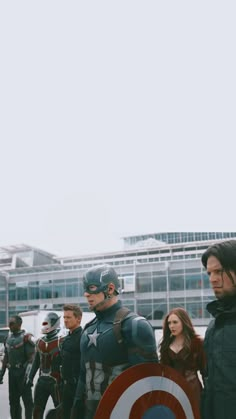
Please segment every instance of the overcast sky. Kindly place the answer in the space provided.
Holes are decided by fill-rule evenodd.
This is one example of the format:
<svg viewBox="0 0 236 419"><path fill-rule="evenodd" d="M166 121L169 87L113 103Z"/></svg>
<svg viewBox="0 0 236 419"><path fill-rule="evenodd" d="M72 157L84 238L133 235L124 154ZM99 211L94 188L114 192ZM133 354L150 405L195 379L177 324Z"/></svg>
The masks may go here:
<svg viewBox="0 0 236 419"><path fill-rule="evenodd" d="M232 1L120 1L12 1L2 0L0 4L0 131L1 149L0 170L1 188L0 219L0 246L25 243L62 256L122 249L122 236L167 231L235 231L235 195L236 73L235 34L236 2Z"/></svg>

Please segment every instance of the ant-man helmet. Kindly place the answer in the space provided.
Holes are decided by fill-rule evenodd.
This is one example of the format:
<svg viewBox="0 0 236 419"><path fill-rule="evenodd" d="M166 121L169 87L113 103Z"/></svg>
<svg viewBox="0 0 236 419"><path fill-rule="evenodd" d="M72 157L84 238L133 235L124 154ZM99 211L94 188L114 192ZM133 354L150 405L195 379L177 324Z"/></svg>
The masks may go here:
<svg viewBox="0 0 236 419"><path fill-rule="evenodd" d="M47 334L55 330L60 328L60 316L59 316L54 312L49 312L46 316L42 324L41 334Z"/></svg>

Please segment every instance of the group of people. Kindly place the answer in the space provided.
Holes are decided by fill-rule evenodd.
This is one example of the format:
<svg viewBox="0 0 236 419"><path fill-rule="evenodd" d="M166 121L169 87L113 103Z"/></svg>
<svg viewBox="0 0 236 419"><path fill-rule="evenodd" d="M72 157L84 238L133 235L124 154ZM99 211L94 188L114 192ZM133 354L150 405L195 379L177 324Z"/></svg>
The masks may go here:
<svg viewBox="0 0 236 419"><path fill-rule="evenodd" d="M165 317L163 327L163 335L158 348L152 326L146 319L124 307L119 299L119 280L116 271L109 265L96 266L88 270L83 278L84 292L89 308L95 312L95 317L82 329L80 325L82 312L78 305L64 305L64 323L69 332L67 336L61 336L59 330L59 318L56 313L50 312L42 325L43 336L38 339L36 343L31 335L21 330L21 318L15 315L8 321L11 333L7 340L2 370L0 374L0 383L7 367L9 371L9 393L11 419L21 419L20 396L24 402L26 419L42 419L49 396L53 399L55 408L47 414L47 418L80 419L93 419L99 403L105 391L115 378L128 368L143 363L160 363L176 370L185 380L195 398L201 412L201 419L235 419L236 409L236 248L236 239L214 244L203 253L202 262L209 276L209 280L216 297L215 301L208 303L206 308L213 318L208 327L204 341L196 332L188 314L182 307L173 308ZM31 386L38 369L39 375L32 398Z"/></svg>
<svg viewBox="0 0 236 419"><path fill-rule="evenodd" d="M80 338L82 331L80 324L82 317L82 312L79 306L75 304L69 304L64 306L64 322L65 326L69 331L68 335L64 336L60 333L60 317L54 312L49 312L43 321L41 330L42 336L36 342L32 335L21 328L22 322L22 318L17 315L11 317L9 321L10 334L5 343L5 353L2 364L2 369L0 373L0 383L3 383L3 378L7 367L9 371L9 393L10 413L12 419L22 419L20 399L22 398L24 405L26 419L43 419L48 399L51 397L55 408L58 408L58 413L48 414L48 418L60 416L66 419L70 419L70 410L73 404L73 397L78 379L80 362ZM39 372L34 391L34 399L32 396L32 388L34 379L37 372Z"/></svg>

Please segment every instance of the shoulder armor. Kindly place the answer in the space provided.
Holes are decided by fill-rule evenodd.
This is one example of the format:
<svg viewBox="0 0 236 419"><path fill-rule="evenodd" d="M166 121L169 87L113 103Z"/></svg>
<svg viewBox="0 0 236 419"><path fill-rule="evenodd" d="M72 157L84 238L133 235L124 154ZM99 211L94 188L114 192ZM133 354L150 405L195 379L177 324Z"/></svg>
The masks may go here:
<svg viewBox="0 0 236 419"><path fill-rule="evenodd" d="M36 340L32 334L28 333L24 334L24 343L29 343L34 346L35 346L36 342Z"/></svg>
<svg viewBox="0 0 236 419"><path fill-rule="evenodd" d="M126 333L131 336L132 342L139 347L142 347L149 351L154 350L156 350L156 343L154 331L152 326L149 321L145 318L141 316L136 315L132 316L132 318L129 314L124 320L124 328L126 329Z"/></svg>

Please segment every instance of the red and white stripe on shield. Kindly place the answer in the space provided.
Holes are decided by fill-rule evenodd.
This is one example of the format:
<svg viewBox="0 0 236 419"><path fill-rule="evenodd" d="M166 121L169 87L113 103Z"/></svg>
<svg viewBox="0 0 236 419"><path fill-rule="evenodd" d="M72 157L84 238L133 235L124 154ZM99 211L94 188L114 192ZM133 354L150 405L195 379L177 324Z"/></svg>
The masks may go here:
<svg viewBox="0 0 236 419"><path fill-rule="evenodd" d="M160 364L152 363L146 363L130 367L117 377L106 390L100 402L94 419L153 419L159 417L165 419L200 419L199 408L187 382L178 372L171 368Z"/></svg>

